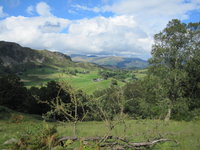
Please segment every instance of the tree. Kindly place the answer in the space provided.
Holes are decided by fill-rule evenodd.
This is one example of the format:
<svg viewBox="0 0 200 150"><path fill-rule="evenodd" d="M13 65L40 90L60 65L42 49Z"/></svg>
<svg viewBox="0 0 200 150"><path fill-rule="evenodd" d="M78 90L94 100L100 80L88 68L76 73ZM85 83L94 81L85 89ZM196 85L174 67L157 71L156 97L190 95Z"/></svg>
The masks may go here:
<svg viewBox="0 0 200 150"><path fill-rule="evenodd" d="M124 128L124 133L125 133L127 129L125 121L126 116L124 112L125 110L126 98L125 100L123 88L116 85L111 85L110 87L101 91L97 91L94 93L94 97L93 104L91 109L105 124L108 130L107 135L109 135L114 128L119 124L123 124Z"/></svg>
<svg viewBox="0 0 200 150"><path fill-rule="evenodd" d="M58 82L60 83L56 83L60 86L60 89L58 91L57 96L48 101L44 102L50 107L50 109L45 115L45 117L50 118L54 117L54 119L65 121L68 121L73 123L73 128L74 126L73 133L74 131L74 136L77 136L77 125L79 121L83 121L85 118L88 112L87 102L88 100L86 95L80 90L76 91L78 90L73 89L70 85L65 82ZM65 92L63 93L65 94L60 94L61 91Z"/></svg>
<svg viewBox="0 0 200 150"><path fill-rule="evenodd" d="M27 108L25 108L25 104L28 99L29 99L29 95L27 90L24 86L22 82L21 83L20 78L15 75L9 74L11 75L7 75L0 78L0 105L2 105L10 108L14 110L26 112L24 111L27 111Z"/></svg>
<svg viewBox="0 0 200 150"><path fill-rule="evenodd" d="M149 76L153 75L159 78L160 85L165 92L162 93L166 93L162 96L169 101L168 106L168 112L166 116L166 120L170 119L173 110L173 114L179 114L184 115L188 110L188 101L185 96L186 92L184 85L188 79L188 73L185 69L185 67L191 59L193 52L197 50L197 46L199 42L199 35L194 34L194 30L191 30L188 25L182 23L176 19L169 22L167 26L163 31L159 33L154 36L155 42L152 48L152 58L148 61L151 65L149 72Z"/></svg>
<svg viewBox="0 0 200 150"><path fill-rule="evenodd" d="M187 27L188 27L190 34L190 48L189 59L187 60L187 64L185 65L185 69L188 75L188 78L186 82L185 83L185 96L190 100L189 109L192 113L193 117L195 117L195 115L200 115L200 22L196 23L189 23Z"/></svg>
<svg viewBox="0 0 200 150"><path fill-rule="evenodd" d="M124 87L124 95L127 102L125 105L125 113L128 113L131 117L135 118L139 117L143 117L143 115L141 111L140 105L141 99L142 98L144 93L144 89L142 85L142 82L139 80L137 80L130 83L127 83Z"/></svg>

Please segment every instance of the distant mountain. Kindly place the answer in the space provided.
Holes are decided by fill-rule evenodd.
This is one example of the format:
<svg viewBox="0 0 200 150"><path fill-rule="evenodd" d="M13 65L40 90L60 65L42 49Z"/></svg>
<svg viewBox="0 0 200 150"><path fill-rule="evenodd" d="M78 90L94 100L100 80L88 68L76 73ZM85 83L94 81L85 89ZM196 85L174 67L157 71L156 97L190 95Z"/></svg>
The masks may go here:
<svg viewBox="0 0 200 150"><path fill-rule="evenodd" d="M102 57L93 55L88 56L84 55L78 55L74 54L72 55L71 56L72 60L78 62L89 62L100 65L101 66L112 68L116 68L133 69L137 69L146 68L148 66L148 62L139 58L120 57L118 56L106 56Z"/></svg>

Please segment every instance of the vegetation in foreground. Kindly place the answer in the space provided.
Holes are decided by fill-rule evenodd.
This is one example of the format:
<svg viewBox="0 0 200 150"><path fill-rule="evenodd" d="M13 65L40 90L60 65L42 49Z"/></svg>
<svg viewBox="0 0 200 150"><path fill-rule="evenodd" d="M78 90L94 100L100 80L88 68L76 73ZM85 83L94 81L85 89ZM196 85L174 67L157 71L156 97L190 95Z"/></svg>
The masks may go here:
<svg viewBox="0 0 200 150"><path fill-rule="evenodd" d="M117 125L110 135L122 137L131 137L133 142L138 142L152 140L163 137L176 141L178 143L172 142L161 143L156 145L151 149L170 150L189 150L198 150L200 146L200 132L198 132L200 129L200 121L198 120L188 122L184 121L171 121L167 122L160 120L126 120L127 130L125 134L123 129L123 125ZM13 140L13 144L11 139L22 140L22 138L27 138L26 140L33 144L26 147L26 149L29 147L35 147L39 145L33 145L37 142L40 143L44 142L41 137L48 133L44 133L52 130L52 134L57 137L68 136L73 137L73 125L70 123L48 123L40 120L38 116L29 115L14 112L10 114L6 113L11 117L5 118L1 118L0 125L0 134L1 132L0 141L0 149L7 149L16 146L15 140ZM83 138L90 137L104 136L107 132L105 124L103 122L95 121L90 121L88 122L82 122L78 124L77 128L78 132L78 136ZM69 140L65 142L65 149L75 148L81 148L80 141L74 142ZM95 149L95 143L91 142L87 142L83 144L85 148L89 150ZM43 149L48 149L47 147L51 145L54 142L49 139L49 143L44 144ZM20 115L24 116L22 120L18 120L19 122L14 118ZM57 149L64 149L63 147L57 145ZM6 144L4 143L9 143L9 139L12 144ZM52 136L50 133L48 137Z"/></svg>

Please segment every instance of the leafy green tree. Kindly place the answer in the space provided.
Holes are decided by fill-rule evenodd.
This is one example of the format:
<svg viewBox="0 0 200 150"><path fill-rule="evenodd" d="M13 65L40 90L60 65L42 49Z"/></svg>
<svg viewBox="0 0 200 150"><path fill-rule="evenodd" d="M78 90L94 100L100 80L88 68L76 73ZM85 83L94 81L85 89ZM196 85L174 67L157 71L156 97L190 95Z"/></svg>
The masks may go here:
<svg viewBox="0 0 200 150"><path fill-rule="evenodd" d="M143 117L140 107L140 103L144 93L144 89L142 85L142 82L138 80L130 83L128 83L126 84L123 90L124 90L124 95L127 102L125 105L125 113L128 113L131 117L135 118L142 117L143 119L142 115Z"/></svg>
<svg viewBox="0 0 200 150"><path fill-rule="evenodd" d="M22 82L21 83L20 78L15 75L13 75L9 74L9 75L4 76L0 78L0 105L1 105L5 106L14 110L21 111L27 111L27 108L25 106L26 101L28 100L30 95L29 95L27 90L24 86Z"/></svg>
<svg viewBox="0 0 200 150"><path fill-rule="evenodd" d="M187 59L187 62L185 66L185 69L188 75L188 77L185 83L185 96L190 100L189 109L192 113L193 117L195 117L198 115L200 115L200 22L196 23L189 23L187 27L189 29L190 35L190 48L188 54L189 52L189 59Z"/></svg>
<svg viewBox="0 0 200 150"><path fill-rule="evenodd" d="M163 95L166 95L165 90L161 87L159 82L160 82L158 77L154 76L147 76L145 79L141 80L137 80L127 84L124 88L124 95L127 102L126 101L125 109L125 113L128 113L131 117L135 119L139 118L146 119L146 118L153 119L163 119L163 118L166 113L166 105L168 102Z"/></svg>
<svg viewBox="0 0 200 150"><path fill-rule="evenodd" d="M34 102L32 102L32 106L33 106L31 111L34 113L42 115L51 110L50 106L46 104L48 103L45 102L49 102L56 98L58 96L66 103L70 103L70 97L69 93L68 93L62 88L58 82L54 81L51 81L47 83L47 85L40 88L33 87L29 90L30 92L35 98Z"/></svg>
<svg viewBox="0 0 200 150"><path fill-rule="evenodd" d="M185 81L189 80L188 79L188 73L185 69L185 67L191 59L191 54L199 48L199 35L194 34L194 30L192 30L187 25L182 23L176 19L169 22L167 26L163 31L159 33L154 36L155 42L152 49L152 57L149 61L151 65L149 72L149 76L153 75L157 77L162 80L158 80L165 94L163 96L164 99L167 99L168 103L168 112L166 116L166 120L170 119L173 112L174 118L179 118L181 116L186 116L189 109L189 102L186 96L185 98L186 91L184 87Z"/></svg>

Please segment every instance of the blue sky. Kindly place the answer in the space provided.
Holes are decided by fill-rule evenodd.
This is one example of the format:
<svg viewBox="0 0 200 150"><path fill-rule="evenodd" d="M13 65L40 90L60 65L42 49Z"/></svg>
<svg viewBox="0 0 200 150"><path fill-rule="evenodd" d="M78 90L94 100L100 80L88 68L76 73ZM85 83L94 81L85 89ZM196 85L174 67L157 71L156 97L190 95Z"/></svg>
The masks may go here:
<svg viewBox="0 0 200 150"><path fill-rule="evenodd" d="M58 17L70 19L74 20L78 19L85 18L85 17L90 18L101 15L107 17L111 16L114 14L110 12L100 12L96 13L92 11L86 11L78 8L77 6L84 6L89 8L100 7L104 5L106 3L101 0L60 0L54 1L56 0L22 0L1 0L0 3L0 5L4 7L5 12L12 16L18 16L20 15L28 17L35 16L39 15L36 13L38 12L33 12L32 14L28 14L26 10L29 6L36 6L38 3L43 2L44 2L50 6L52 14L53 14Z"/></svg>
<svg viewBox="0 0 200 150"><path fill-rule="evenodd" d="M200 0L0 0L0 40L16 42L22 45L37 49L48 49L54 51L59 51L68 54L76 53L83 54L110 55L115 55L133 57L139 57L145 59L149 59L153 40L153 35L163 29L170 20L176 18L186 23L191 22L200 22Z"/></svg>

